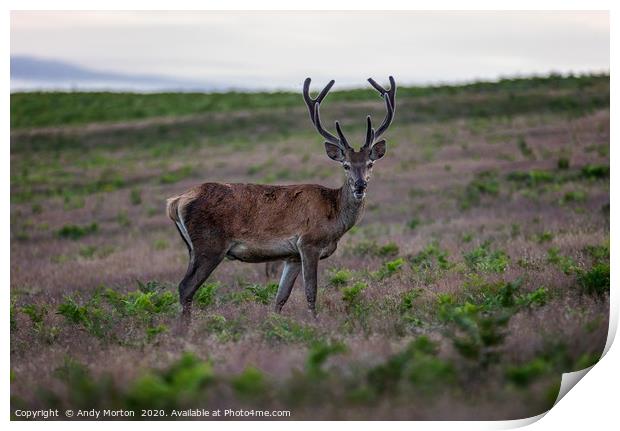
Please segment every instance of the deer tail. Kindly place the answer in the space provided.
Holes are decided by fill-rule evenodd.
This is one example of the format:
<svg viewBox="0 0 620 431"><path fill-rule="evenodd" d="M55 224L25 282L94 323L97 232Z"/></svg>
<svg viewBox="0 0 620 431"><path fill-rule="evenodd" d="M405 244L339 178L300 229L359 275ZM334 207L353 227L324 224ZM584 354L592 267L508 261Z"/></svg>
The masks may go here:
<svg viewBox="0 0 620 431"><path fill-rule="evenodd" d="M167 201L166 209L168 217L174 222L176 227L187 246L191 257L193 256L193 245L183 217L183 209L185 205L193 199L193 198L188 199L188 196L184 195L180 195L169 198Z"/></svg>

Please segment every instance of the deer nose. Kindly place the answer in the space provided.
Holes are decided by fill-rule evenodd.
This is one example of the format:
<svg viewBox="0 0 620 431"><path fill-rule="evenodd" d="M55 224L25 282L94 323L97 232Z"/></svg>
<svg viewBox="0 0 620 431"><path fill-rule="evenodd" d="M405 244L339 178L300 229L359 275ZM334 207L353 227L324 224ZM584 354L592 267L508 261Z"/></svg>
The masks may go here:
<svg viewBox="0 0 620 431"><path fill-rule="evenodd" d="M367 187L367 183L366 181L362 179L359 179L355 181L354 185L356 190L360 190L362 191L366 189Z"/></svg>

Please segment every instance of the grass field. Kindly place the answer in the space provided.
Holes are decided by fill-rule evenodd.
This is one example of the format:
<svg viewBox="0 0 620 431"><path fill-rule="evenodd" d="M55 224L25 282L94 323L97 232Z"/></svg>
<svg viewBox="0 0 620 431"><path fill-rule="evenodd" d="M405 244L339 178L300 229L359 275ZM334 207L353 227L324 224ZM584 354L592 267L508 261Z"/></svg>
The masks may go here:
<svg viewBox="0 0 620 431"><path fill-rule="evenodd" d="M311 182L339 188L342 169L326 157L321 140L312 129L300 94L188 94L24 93L11 96L11 408L132 408L140 419L141 409L227 409L290 410L290 419L513 419L533 416L550 408L558 392L562 373L590 366L598 360L607 336L609 301L609 76L553 77L398 90L396 119L388 133L388 154L375 168L363 220L343 237L335 254L319 265L318 322L308 317L300 279L281 315L272 314L276 280L265 280L264 266L225 261L196 295L193 327L184 338L173 331L180 308L175 289L187 266L187 251L165 211L165 199L204 181L275 183ZM322 112L326 125L340 118L351 140L361 144L366 113L381 119L384 105L371 89L336 92L326 99Z"/></svg>

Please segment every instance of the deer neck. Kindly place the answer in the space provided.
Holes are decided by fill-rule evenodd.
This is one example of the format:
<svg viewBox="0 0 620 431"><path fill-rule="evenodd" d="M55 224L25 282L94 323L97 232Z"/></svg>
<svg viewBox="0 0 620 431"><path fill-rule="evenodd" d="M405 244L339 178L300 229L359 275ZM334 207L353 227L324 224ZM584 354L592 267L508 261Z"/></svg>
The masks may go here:
<svg viewBox="0 0 620 431"><path fill-rule="evenodd" d="M356 224L363 214L365 206L365 197L360 200L354 197L350 187L346 181L345 184L339 189L340 201L339 225L343 228L343 234Z"/></svg>

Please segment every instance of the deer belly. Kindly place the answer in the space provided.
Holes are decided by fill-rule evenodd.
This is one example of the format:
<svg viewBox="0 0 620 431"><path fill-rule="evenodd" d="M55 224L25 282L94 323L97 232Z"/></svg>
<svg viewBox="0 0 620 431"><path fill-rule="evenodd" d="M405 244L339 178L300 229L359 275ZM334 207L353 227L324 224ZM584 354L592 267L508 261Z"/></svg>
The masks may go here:
<svg viewBox="0 0 620 431"><path fill-rule="evenodd" d="M256 244L240 242L234 244L229 250L226 256L227 258L251 263L256 263L274 260L285 259L299 254L296 245L296 241L287 239L286 240L276 241L266 243Z"/></svg>

